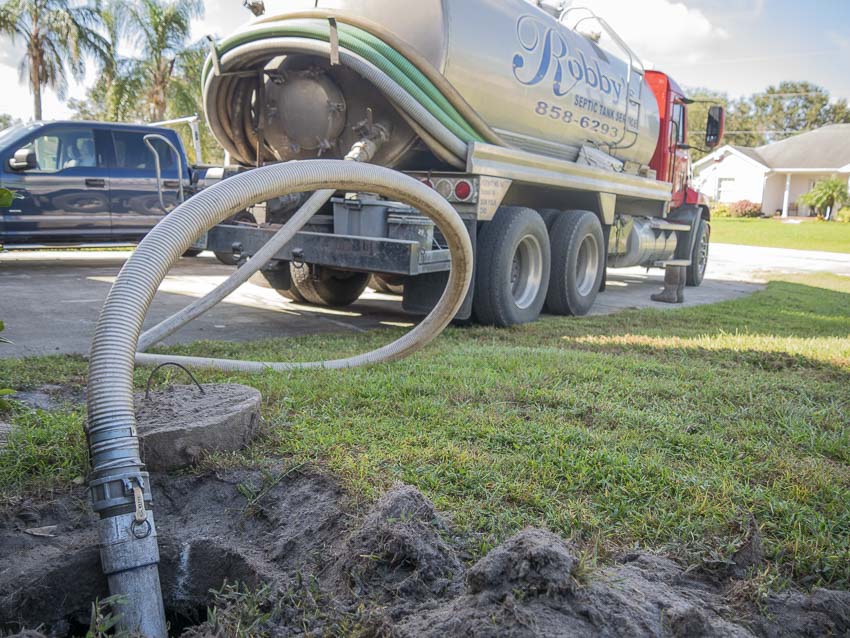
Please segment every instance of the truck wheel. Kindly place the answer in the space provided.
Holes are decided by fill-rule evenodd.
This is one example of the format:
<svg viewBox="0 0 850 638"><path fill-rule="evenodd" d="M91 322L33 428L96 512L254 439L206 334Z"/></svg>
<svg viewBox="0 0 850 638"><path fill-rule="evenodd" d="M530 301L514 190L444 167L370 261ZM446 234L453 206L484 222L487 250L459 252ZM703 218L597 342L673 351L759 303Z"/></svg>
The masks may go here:
<svg viewBox="0 0 850 638"><path fill-rule="evenodd" d="M369 285L377 292L390 295L403 295L404 287L403 278L401 277L384 275L372 275L371 280Z"/></svg>
<svg viewBox="0 0 850 638"><path fill-rule="evenodd" d="M310 267L305 264L299 267L291 266L292 286L305 301L314 305L339 307L349 305L358 299L367 287L370 277L369 273L363 273L338 270L321 266Z"/></svg>
<svg viewBox="0 0 850 638"><path fill-rule="evenodd" d="M292 283L290 277L284 276L279 270L261 270L250 278L251 282L263 287L272 288L282 296L296 303L302 303L305 301ZM290 265L284 263L285 268L290 268Z"/></svg>
<svg viewBox="0 0 850 638"><path fill-rule="evenodd" d="M687 286L696 287L700 286L704 279L709 257L710 233L710 227L705 219L700 219L697 234L691 254L691 265L687 269Z"/></svg>
<svg viewBox="0 0 850 638"><path fill-rule="evenodd" d="M599 291L605 268L604 239L601 223L596 215L588 211L572 211L563 215L556 221L551 230L552 260L551 278L546 303L548 311L553 314L582 316L588 313L594 303Z"/></svg>
<svg viewBox="0 0 850 638"><path fill-rule="evenodd" d="M515 207L501 207L491 222L484 224L479 233L475 279L476 286L473 307L476 318L481 324L505 327L532 322L539 317L545 301L550 271L550 247L545 223L539 214L531 209Z"/></svg>
<svg viewBox="0 0 850 638"><path fill-rule="evenodd" d="M550 233L550 235L555 222L563 215L563 211L556 209L538 209L537 213L538 212L546 225L547 229Z"/></svg>
<svg viewBox="0 0 850 638"><path fill-rule="evenodd" d="M247 211L242 211L224 221L223 224L256 224L256 219L252 214ZM234 266L238 264L239 259L231 252L218 251L214 253L219 262L225 265Z"/></svg>

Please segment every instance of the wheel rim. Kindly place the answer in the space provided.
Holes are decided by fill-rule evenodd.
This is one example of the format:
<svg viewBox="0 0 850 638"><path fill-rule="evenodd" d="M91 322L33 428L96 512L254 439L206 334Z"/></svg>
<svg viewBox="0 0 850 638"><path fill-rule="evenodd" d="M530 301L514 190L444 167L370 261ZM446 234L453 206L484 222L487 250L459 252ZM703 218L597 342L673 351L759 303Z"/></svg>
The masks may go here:
<svg viewBox="0 0 850 638"><path fill-rule="evenodd" d="M597 277L599 270L599 247L596 238L591 234L589 234L582 239L578 252L576 264L576 290L580 296L585 297L592 293L596 284Z"/></svg>
<svg viewBox="0 0 850 638"><path fill-rule="evenodd" d="M698 270L701 278L704 274L707 266L709 251L709 233L706 227L702 233L701 232L697 258Z"/></svg>
<svg viewBox="0 0 850 638"><path fill-rule="evenodd" d="M529 308L534 302L541 288L543 276L543 251L538 239L532 235L526 235L520 241L514 254L511 269L511 290L515 305L521 309Z"/></svg>

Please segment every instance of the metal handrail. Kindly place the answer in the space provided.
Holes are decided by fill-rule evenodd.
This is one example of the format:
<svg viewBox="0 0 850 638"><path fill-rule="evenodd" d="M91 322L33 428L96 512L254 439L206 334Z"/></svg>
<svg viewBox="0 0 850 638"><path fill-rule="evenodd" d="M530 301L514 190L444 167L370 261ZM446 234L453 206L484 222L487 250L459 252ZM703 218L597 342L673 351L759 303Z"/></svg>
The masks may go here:
<svg viewBox="0 0 850 638"><path fill-rule="evenodd" d="M645 75L645 66L639 56L634 51L609 24L605 19L597 15L593 10L588 7L577 6L564 9L559 18L559 22L564 23L569 14L575 11L583 11L589 14L578 21L572 28L575 30L583 22L590 20L596 21L605 31L620 47L629 57L630 66L636 69L642 76Z"/></svg>
<svg viewBox="0 0 850 638"><path fill-rule="evenodd" d="M628 57L627 86L623 131L622 137L609 147L613 149L629 148L637 142L638 131L629 131L629 119L632 102L631 96L632 84L632 73L636 72L641 76L638 98L635 102L640 110L640 101L643 89L643 81L646 71L644 63L631 47L626 43L606 20L598 15L588 7L577 6L564 9L559 18L559 22L566 24L566 18L573 12L582 11L590 14L580 19L571 28L575 31L584 21L595 21L603 29ZM630 132L635 135L635 140L627 146L623 146L623 143Z"/></svg>
<svg viewBox="0 0 850 638"><path fill-rule="evenodd" d="M162 135L158 134L148 134L143 137L144 143L148 146L154 157L156 172L157 187L160 205L164 213L168 212L164 202L162 186L161 164L159 154L151 140L157 140L165 143L174 154L177 162L178 172L179 196L179 203L184 203L185 197L183 183L183 168L181 156L174 144L169 139Z"/></svg>

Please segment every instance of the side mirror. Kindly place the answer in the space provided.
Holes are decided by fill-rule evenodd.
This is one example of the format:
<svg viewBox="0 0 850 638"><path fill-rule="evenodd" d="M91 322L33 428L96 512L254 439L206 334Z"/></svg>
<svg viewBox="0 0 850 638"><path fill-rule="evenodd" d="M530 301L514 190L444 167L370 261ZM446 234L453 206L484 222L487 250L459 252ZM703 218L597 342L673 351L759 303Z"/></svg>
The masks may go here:
<svg viewBox="0 0 850 638"><path fill-rule="evenodd" d="M721 106L712 106L709 110L706 128L705 147L708 149L714 149L719 145L722 139L725 125L725 109Z"/></svg>
<svg viewBox="0 0 850 638"><path fill-rule="evenodd" d="M13 156L9 161L10 169L18 171L29 170L37 168L37 160L35 151L33 149L21 148L15 152Z"/></svg>

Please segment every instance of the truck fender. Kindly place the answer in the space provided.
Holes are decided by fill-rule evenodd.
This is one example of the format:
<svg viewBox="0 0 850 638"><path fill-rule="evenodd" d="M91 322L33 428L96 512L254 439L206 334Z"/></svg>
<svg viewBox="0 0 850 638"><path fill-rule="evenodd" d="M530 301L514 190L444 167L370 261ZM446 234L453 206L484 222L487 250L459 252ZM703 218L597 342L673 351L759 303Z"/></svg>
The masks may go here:
<svg viewBox="0 0 850 638"><path fill-rule="evenodd" d="M700 220L704 218L709 219L710 216L706 207L692 204L688 204L677 208L671 211L668 217L668 221L690 225L691 229L687 234L686 241L679 241L676 250L675 258L678 260L690 259L697 236L697 232Z"/></svg>

